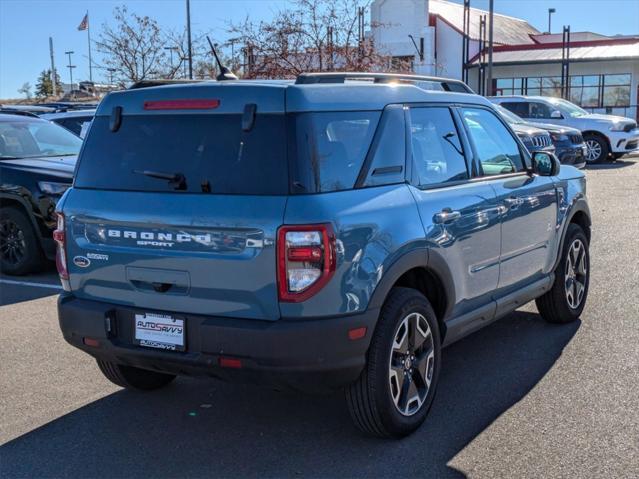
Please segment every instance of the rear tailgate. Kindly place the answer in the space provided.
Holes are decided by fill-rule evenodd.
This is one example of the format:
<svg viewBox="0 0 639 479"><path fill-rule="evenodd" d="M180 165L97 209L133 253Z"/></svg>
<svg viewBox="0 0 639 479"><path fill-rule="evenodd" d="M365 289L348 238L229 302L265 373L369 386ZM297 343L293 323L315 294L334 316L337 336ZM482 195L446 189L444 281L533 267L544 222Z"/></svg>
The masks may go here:
<svg viewBox="0 0 639 479"><path fill-rule="evenodd" d="M77 297L160 311L270 320L279 319L275 243L277 229L282 223L288 190L288 176L284 111L284 89L268 86L212 84L164 87L128 91L107 97L100 106L82 151L73 189L69 191L63 209L66 220L68 266L72 292ZM257 113L250 129L242 129L248 103ZM173 181L161 176L179 175L182 179Z"/></svg>
<svg viewBox="0 0 639 479"><path fill-rule="evenodd" d="M64 210L67 222L67 250L71 289L77 297L158 310L198 314L274 320L279 317L275 267L276 263L274 243L277 228L281 224L286 197L262 197L207 195L180 195L157 193L121 192L74 189L68 193Z"/></svg>

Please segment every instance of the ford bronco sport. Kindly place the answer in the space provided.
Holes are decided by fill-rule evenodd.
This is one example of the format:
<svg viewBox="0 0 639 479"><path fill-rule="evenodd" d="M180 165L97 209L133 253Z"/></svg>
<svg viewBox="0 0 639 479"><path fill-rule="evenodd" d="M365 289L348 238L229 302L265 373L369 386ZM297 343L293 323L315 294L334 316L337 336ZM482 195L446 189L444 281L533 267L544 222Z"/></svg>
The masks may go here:
<svg viewBox="0 0 639 479"><path fill-rule="evenodd" d="M441 367L441 348L536 299L542 317L557 324L577 319L585 306L589 283L590 220L584 174L543 151L531 155L487 100L473 94L426 90L404 78L395 82L310 82L226 81L150 87L109 94L101 103L81 151L74 183L58 204L58 268L65 291L58 302L60 326L67 342L95 357L104 376L122 387L146 390L161 388L180 374L210 376L313 391L344 387L351 415L359 428L377 436L402 437L414 431L424 420L433 401Z"/></svg>

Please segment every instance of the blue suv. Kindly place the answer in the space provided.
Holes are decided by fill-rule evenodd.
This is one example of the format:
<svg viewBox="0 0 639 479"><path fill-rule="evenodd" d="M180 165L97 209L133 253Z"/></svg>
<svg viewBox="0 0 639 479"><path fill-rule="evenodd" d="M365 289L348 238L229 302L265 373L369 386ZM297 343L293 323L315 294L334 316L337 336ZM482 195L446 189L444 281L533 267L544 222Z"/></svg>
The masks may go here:
<svg viewBox="0 0 639 479"><path fill-rule="evenodd" d="M346 75L305 76L295 82L257 81L224 81L150 87L109 94L100 105L81 151L73 186L58 203L58 268L65 291L58 304L60 326L67 342L95 357L106 378L123 387L150 390L167 385L177 375L199 375L314 391L343 387L354 423L369 434L397 438L413 432L424 420L433 401L441 367L441 348L536 299L542 317L557 324L577 319L584 308L589 284L590 219L584 174L543 151L531 155L487 100L472 94L420 88L419 78L369 75L350 82Z"/></svg>

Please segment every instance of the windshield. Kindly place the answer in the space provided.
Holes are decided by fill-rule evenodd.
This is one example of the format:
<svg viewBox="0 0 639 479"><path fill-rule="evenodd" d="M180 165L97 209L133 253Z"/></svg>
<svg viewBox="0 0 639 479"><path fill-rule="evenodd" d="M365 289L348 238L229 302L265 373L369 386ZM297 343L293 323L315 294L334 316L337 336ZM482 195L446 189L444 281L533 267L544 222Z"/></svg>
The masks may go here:
<svg viewBox="0 0 639 479"><path fill-rule="evenodd" d="M82 140L62 127L47 121L21 118L19 119L0 122L0 159L17 158L49 157L77 155L82 144Z"/></svg>
<svg viewBox="0 0 639 479"><path fill-rule="evenodd" d="M589 114L587 111L570 102L566 100L560 99L551 99L551 103L559 107L565 113L572 117L581 117Z"/></svg>
<svg viewBox="0 0 639 479"><path fill-rule="evenodd" d="M522 118L513 113L507 109L500 105L494 105L499 113L506 122L510 124L523 124L526 122Z"/></svg>

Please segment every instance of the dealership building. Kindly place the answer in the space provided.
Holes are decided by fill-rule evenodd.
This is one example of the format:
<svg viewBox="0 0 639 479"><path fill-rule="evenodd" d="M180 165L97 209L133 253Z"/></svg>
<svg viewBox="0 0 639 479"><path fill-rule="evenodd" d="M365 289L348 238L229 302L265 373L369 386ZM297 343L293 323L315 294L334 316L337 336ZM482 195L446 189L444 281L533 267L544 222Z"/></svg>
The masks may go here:
<svg viewBox="0 0 639 479"><path fill-rule="evenodd" d="M639 36L606 36L591 32L578 32L578 25L571 25L570 42L564 42L563 33L542 33L524 20L495 13L493 17L493 80L491 85L482 85L488 58L486 51L487 28L482 29L482 19L488 19L488 12L471 7L466 14L462 4L441 0L374 0L371 6L372 37L379 48L399 61L410 61L416 73L466 79L471 88L487 95L529 95L562 96L562 72L568 73L564 78L565 96L588 111L618 114L638 119L639 87ZM468 60L464 68L465 50Z"/></svg>

